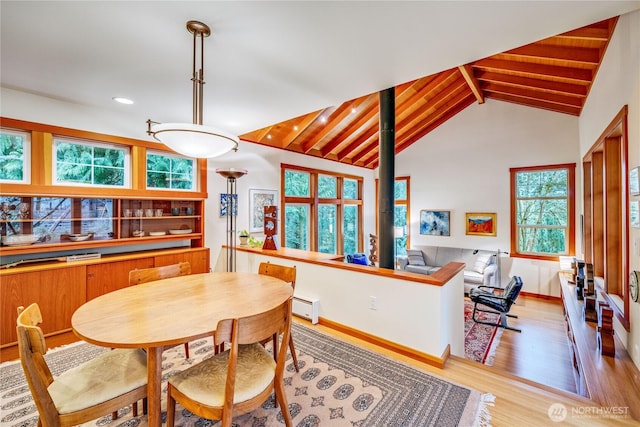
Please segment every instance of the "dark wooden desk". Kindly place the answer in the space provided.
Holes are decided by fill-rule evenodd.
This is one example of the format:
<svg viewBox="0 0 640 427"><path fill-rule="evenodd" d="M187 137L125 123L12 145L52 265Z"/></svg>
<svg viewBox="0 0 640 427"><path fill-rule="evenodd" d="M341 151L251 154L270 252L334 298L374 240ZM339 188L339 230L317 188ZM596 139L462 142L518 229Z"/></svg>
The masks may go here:
<svg viewBox="0 0 640 427"><path fill-rule="evenodd" d="M72 327L77 336L88 342L102 346L116 348L145 348L147 352L148 374L148 417L150 426L161 426L161 409L162 351L165 346L172 346L213 335L219 321L224 319L250 316L273 308L292 296L293 290L290 284L272 277L249 273L205 273L160 280L122 289L103 295L88 302L77 309L72 318Z"/></svg>

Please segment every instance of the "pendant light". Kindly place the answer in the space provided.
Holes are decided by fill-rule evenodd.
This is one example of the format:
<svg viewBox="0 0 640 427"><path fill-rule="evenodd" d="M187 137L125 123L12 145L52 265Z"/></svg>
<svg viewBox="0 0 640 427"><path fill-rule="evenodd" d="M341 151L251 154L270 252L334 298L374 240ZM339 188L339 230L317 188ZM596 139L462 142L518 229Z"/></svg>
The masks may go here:
<svg viewBox="0 0 640 427"><path fill-rule="evenodd" d="M219 156L232 150L237 152L239 140L237 136L220 129L203 125L203 98L204 76L204 38L210 35L210 28L204 23L197 21L188 21L186 25L187 30L193 35L193 73L191 79L193 83L193 123L160 123L147 120L147 133L176 152L189 157L200 158L210 158ZM200 40L199 70L196 70L198 52L197 45Z"/></svg>

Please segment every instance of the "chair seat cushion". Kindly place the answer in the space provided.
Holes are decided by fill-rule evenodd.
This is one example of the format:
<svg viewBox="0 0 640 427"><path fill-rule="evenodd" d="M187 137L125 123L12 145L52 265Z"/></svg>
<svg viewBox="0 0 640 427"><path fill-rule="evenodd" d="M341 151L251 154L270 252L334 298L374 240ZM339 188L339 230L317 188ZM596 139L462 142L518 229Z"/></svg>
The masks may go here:
<svg viewBox="0 0 640 427"><path fill-rule="evenodd" d="M229 362L229 349L170 377L168 382L182 393L192 399L208 406L219 407L223 405L228 362ZM242 402L254 397L268 387L274 378L276 365L272 355L261 345L256 343L249 345L240 345L238 351L238 358L234 398L234 404Z"/></svg>
<svg viewBox="0 0 640 427"><path fill-rule="evenodd" d="M478 304L481 304L501 312L507 312L509 308L507 301L503 298L497 297L494 293L490 292L477 288L470 290L469 297L470 299Z"/></svg>
<svg viewBox="0 0 640 427"><path fill-rule="evenodd" d="M48 388L55 405L60 414L66 414L90 407L114 398L147 384L147 376L146 353L138 349L116 349L105 353L85 363L66 371L54 379Z"/></svg>

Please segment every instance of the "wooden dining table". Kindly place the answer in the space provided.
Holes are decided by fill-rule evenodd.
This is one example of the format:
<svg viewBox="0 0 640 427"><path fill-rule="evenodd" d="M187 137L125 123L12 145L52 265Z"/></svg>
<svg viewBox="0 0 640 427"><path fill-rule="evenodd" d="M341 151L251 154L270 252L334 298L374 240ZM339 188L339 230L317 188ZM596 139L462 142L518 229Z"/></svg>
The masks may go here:
<svg viewBox="0 0 640 427"><path fill-rule="evenodd" d="M72 327L75 335L92 344L113 348L142 348L147 350L148 378L148 421L150 426L161 426L161 417L162 350L166 347L171 347L204 337L212 336L220 319L239 318L261 313L273 308L292 297L293 291L291 285L279 279L268 276L241 272L214 272L163 279L117 290L88 301L76 310L72 317Z"/></svg>

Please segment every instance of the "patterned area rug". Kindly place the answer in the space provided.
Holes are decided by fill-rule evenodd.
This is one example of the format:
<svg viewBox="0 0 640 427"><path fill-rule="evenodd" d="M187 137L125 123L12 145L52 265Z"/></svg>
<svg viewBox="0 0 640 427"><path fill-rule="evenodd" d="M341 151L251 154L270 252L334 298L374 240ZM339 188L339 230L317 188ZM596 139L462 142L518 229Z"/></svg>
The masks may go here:
<svg viewBox="0 0 640 427"><path fill-rule="evenodd" d="M474 302L465 299L465 359L472 360L489 366L493 365L496 350L499 344L504 329L487 325L477 323L472 320ZM484 313L478 313L477 318L481 320L485 320L493 322L497 322L499 315Z"/></svg>
<svg viewBox="0 0 640 427"><path fill-rule="evenodd" d="M493 400L493 396L450 383L409 366L295 323L292 328L301 372L296 374L292 364L288 365L285 375L287 398L294 426L456 426L489 425L490 417L487 407ZM19 362L6 362L0 366L0 426L36 426L37 412L24 378ZM81 342L50 351L46 357L55 375L77 364L108 350ZM185 360L182 345L163 352L163 378L189 366L212 354L212 343L209 338L190 343L191 359ZM234 426L283 426L280 410L274 406L273 396L257 411L234 418ZM112 421L109 415L83 426L103 426L107 425L133 427L147 424L146 416L132 417L131 408L122 408L119 419ZM187 427L208 427L220 424L193 415L178 405L176 425ZM163 422L165 418L166 395L163 391Z"/></svg>

